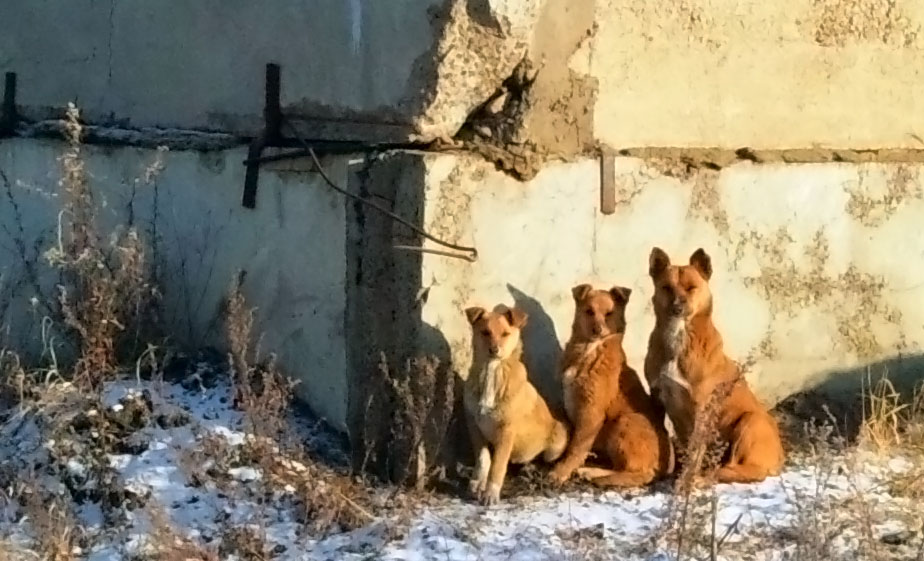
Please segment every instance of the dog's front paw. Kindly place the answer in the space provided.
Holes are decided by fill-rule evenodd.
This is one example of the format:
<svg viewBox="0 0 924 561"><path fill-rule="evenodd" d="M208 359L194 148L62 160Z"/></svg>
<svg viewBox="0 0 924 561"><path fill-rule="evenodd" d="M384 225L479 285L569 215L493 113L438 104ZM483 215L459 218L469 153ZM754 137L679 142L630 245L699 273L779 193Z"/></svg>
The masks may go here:
<svg viewBox="0 0 924 561"><path fill-rule="evenodd" d="M500 491L500 487L496 485L489 485L480 496L480 503L486 506L491 506L497 504L499 501Z"/></svg>
<svg viewBox="0 0 924 561"><path fill-rule="evenodd" d="M485 490L487 485L487 480L475 478L469 481L469 490L472 497L479 498L481 497Z"/></svg>
<svg viewBox="0 0 924 561"><path fill-rule="evenodd" d="M568 480L571 474L571 470L561 464L557 464L548 474L548 479L553 483L559 485L563 484L564 482Z"/></svg>

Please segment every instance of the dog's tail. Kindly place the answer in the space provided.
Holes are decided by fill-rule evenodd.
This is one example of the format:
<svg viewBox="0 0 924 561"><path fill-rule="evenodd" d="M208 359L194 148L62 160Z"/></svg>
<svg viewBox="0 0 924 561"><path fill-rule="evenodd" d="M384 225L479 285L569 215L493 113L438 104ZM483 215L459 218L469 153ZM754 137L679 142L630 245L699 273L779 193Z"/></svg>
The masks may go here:
<svg viewBox="0 0 924 561"><path fill-rule="evenodd" d="M556 461L562 456L568 444L569 438L569 430L568 425L556 418L543 457L544 460L549 463Z"/></svg>
<svg viewBox="0 0 924 561"><path fill-rule="evenodd" d="M630 471L616 471L602 468L584 467L578 469L576 472L579 476L597 486L602 487L608 487L627 488L640 487L651 483L655 478L654 470Z"/></svg>
<svg viewBox="0 0 924 561"><path fill-rule="evenodd" d="M769 476L774 474L766 467L758 464L748 463L740 464L729 464L719 468L716 472L716 480L720 483L752 483L761 482Z"/></svg>

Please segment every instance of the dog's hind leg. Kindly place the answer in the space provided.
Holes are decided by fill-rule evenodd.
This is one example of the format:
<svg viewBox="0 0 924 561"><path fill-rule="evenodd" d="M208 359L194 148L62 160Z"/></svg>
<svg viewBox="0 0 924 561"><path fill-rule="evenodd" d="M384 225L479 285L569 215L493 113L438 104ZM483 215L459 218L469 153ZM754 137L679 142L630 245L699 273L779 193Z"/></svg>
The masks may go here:
<svg viewBox="0 0 924 561"><path fill-rule="evenodd" d="M754 483L779 474L783 463L783 452L778 433L772 418L766 415L747 413L740 418L733 428L731 434L731 445L728 462L716 471L716 480L721 483Z"/></svg>
<svg viewBox="0 0 924 561"><path fill-rule="evenodd" d="M552 470L549 475L552 480L558 483L562 483L568 479L575 470L582 465L590 452L599 433L604 424L605 418L601 412L584 410L575 420L573 434L567 446L565 453Z"/></svg>

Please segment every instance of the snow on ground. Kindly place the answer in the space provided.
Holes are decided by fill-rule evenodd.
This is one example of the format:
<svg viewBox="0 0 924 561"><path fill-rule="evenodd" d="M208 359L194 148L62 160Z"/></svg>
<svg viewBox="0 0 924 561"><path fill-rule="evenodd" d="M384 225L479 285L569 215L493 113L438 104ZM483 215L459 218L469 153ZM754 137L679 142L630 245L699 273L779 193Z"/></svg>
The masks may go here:
<svg viewBox="0 0 924 561"><path fill-rule="evenodd" d="M291 487L257 493L264 475L258 465L238 456L232 462L209 456L209 450L241 447L246 441L241 413L231 408L230 388L221 381L208 388L177 384L126 381L106 386L101 405L110 412L86 411L87 416L123 412L139 399L151 400L153 415L129 434L121 452L107 454L105 460L125 491L116 510L90 492L84 503L73 505L78 521L88 534L78 558L94 561L142 560L156 533L159 511L177 533L220 553L219 559L239 559L221 546L233 529L255 528L276 560L342 559L447 560L508 559L512 561L611 558L657 561L671 559L674 551L667 524L680 510L666 483L649 490L626 492L573 491L554 496L510 496L497 506L486 509L463 498L441 497L421 502L401 513L385 508L381 519L355 531L324 536L312 535L304 524ZM716 535L728 535L719 558L771 560L797 558L797 545L828 540L831 551L852 559L864 534L898 559L913 552L919 543L920 509L906 499L889 496L888 478L909 469L909 462L898 456L885 463L866 456L841 456L794 463L780 476L755 485L716 485ZM63 443L49 441L29 415L13 415L0 430L0 466L21 471L48 462L47 451ZM28 550L33 536L31 522L16 502L0 500L0 538ZM338 441L318 425L304 421L301 430L309 449L323 454L328 463L341 468L346 459ZM705 490L686 522L701 535L711 534L711 492ZM71 488L97 485L88 466L76 455L62 463ZM864 512L863 524L850 512Z"/></svg>

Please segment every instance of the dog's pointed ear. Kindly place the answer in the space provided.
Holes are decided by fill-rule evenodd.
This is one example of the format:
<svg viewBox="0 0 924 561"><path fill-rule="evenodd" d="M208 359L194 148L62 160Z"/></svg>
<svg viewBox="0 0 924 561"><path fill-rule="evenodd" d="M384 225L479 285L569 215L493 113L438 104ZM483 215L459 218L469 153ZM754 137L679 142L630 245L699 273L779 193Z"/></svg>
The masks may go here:
<svg viewBox="0 0 924 561"><path fill-rule="evenodd" d="M660 247L654 247L651 251L649 258L649 275L652 277L656 277L665 271L671 264L668 255Z"/></svg>
<svg viewBox="0 0 924 561"><path fill-rule="evenodd" d="M710 256L701 248L699 248L691 255L689 264L698 270L702 277L707 281L711 278L713 270Z"/></svg>
<svg viewBox="0 0 924 561"><path fill-rule="evenodd" d="M625 287L615 286L610 289L610 293L615 301L623 304L627 304L631 295L632 289Z"/></svg>
<svg viewBox="0 0 924 561"><path fill-rule="evenodd" d="M528 317L527 313L515 307L507 309L504 314L509 324L514 327L521 328L526 325Z"/></svg>
<svg viewBox="0 0 924 561"><path fill-rule="evenodd" d="M465 314L470 324L474 325L486 312L485 308L479 307L470 307L465 310Z"/></svg>
<svg viewBox="0 0 924 561"><path fill-rule="evenodd" d="M589 284L581 284L572 288L572 294L575 301L579 302L585 298L594 288Z"/></svg>

